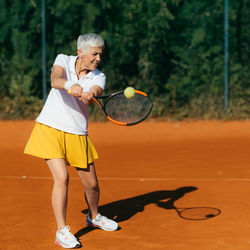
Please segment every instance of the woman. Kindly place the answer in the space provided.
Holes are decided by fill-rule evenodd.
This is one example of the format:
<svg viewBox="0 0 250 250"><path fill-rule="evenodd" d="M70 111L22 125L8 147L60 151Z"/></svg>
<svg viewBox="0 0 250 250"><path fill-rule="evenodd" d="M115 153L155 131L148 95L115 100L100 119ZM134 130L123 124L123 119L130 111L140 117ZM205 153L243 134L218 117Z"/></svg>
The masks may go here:
<svg viewBox="0 0 250 250"><path fill-rule="evenodd" d="M52 194L52 205L58 228L56 235L56 244L66 248L73 248L81 245L70 231L66 223L67 198L68 184L69 178L67 169L67 165L75 167L85 188L85 197L89 210L86 221L87 226L97 227L107 231L115 231L118 227L118 223L103 216L98 213L99 189L94 162L98 157L97 153L93 145L88 136L88 104L92 104L91 94L100 96L104 89L106 81L105 75L98 70L97 67L101 60L102 52L104 48L104 41L99 35L91 33L79 36L77 42L77 52L78 56L69 56L60 54L56 57L51 74L51 84L52 88L49 94L45 104L40 114L36 120L36 124L25 148L25 153L46 159L47 164L53 176L54 184Z"/></svg>

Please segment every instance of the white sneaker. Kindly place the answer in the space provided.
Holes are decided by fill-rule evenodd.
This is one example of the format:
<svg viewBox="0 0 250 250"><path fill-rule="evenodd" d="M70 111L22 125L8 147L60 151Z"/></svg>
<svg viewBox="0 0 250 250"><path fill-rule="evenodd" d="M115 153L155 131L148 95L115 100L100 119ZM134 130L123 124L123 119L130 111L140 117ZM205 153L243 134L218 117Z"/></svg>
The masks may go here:
<svg viewBox="0 0 250 250"><path fill-rule="evenodd" d="M68 230L70 230L69 226L65 226L62 230L58 231L60 230L57 231L56 236L55 244L61 246L65 248L73 248L80 247L81 244L77 240L73 234Z"/></svg>
<svg viewBox="0 0 250 250"><path fill-rule="evenodd" d="M106 231L114 231L118 229L118 224L114 221L107 218L98 213L97 217L96 218L92 220L89 215L89 213L87 214L86 225L92 227L99 228Z"/></svg>

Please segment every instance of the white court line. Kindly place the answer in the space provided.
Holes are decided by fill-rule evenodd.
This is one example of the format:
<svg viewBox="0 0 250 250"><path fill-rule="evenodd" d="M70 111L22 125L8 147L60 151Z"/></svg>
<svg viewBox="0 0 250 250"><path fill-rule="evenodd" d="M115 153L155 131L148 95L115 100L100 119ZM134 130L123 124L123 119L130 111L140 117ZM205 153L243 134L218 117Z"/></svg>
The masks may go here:
<svg viewBox="0 0 250 250"><path fill-rule="evenodd" d="M146 178L140 177L142 178L136 177L138 178L116 177L101 177L97 179L99 180L106 181L142 181L140 182L147 181L173 181L216 181L235 182L250 182L250 179L243 178L245 179L237 178ZM28 179L47 180L52 180L52 177L40 176L0 176L0 179ZM70 180L80 180L79 177L70 177Z"/></svg>

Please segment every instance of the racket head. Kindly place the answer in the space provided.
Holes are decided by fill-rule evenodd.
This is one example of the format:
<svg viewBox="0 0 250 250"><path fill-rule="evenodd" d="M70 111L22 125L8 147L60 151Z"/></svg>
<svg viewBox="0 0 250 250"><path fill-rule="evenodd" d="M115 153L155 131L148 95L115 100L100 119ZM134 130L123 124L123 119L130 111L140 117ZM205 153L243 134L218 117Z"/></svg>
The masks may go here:
<svg viewBox="0 0 250 250"><path fill-rule="evenodd" d="M126 126L130 126L135 125L145 120L150 114L153 107L153 104L149 96L145 93L139 90L135 90L135 95L130 98L126 98L123 91L118 92L111 95L104 101L103 109L108 119L112 122L119 125Z"/></svg>

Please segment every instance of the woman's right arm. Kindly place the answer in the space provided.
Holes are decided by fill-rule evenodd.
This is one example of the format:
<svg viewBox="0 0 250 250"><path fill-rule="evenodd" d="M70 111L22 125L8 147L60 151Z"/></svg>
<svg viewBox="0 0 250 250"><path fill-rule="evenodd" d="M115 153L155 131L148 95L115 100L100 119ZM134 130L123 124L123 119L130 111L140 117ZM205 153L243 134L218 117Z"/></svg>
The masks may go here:
<svg viewBox="0 0 250 250"><path fill-rule="evenodd" d="M55 88L56 89L65 89L65 84L67 81L64 77L63 79L64 71L63 67L62 67L58 65L54 65L52 69L51 76L51 87ZM76 83L70 87L71 91L71 95L76 96L80 96L82 92L82 87L78 84Z"/></svg>

